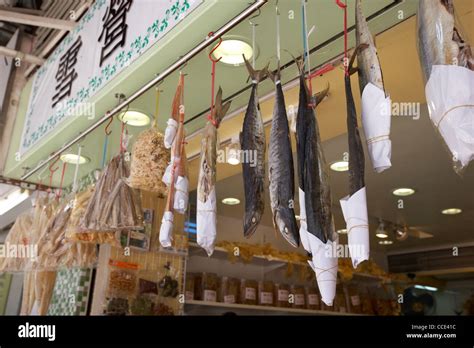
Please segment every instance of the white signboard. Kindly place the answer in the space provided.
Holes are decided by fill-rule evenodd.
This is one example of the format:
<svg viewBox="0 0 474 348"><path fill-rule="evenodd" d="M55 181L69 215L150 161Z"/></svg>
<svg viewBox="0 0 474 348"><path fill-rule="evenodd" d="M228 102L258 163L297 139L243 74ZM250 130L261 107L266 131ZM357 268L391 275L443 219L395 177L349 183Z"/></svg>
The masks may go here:
<svg viewBox="0 0 474 348"><path fill-rule="evenodd" d="M87 117L88 111L83 109L89 99L132 62L157 42L204 0L96 0L74 29L64 40L35 75L19 151L21 155L30 149L66 118L79 114Z"/></svg>

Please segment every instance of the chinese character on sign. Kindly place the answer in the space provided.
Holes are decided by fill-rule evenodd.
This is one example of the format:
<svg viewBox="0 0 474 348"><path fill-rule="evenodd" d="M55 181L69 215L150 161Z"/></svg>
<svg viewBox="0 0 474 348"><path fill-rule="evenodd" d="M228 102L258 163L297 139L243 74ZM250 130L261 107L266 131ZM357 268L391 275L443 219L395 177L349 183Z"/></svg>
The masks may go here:
<svg viewBox="0 0 474 348"><path fill-rule="evenodd" d="M55 76L56 82L56 94L52 97L53 105L52 103L53 108L63 99L71 94L71 90L73 82L77 78L78 74L75 70L75 65L77 61L77 57L79 50L82 45L82 41L80 35L75 42L68 50L60 59L58 68L57 72Z"/></svg>
<svg viewBox="0 0 474 348"><path fill-rule="evenodd" d="M100 65L101 67L103 63L119 46L124 47L128 25L126 23L126 16L134 0L111 0L111 3L106 12L102 20L103 22L103 28L98 40L100 42L102 41L102 37L105 36L103 46L101 52Z"/></svg>

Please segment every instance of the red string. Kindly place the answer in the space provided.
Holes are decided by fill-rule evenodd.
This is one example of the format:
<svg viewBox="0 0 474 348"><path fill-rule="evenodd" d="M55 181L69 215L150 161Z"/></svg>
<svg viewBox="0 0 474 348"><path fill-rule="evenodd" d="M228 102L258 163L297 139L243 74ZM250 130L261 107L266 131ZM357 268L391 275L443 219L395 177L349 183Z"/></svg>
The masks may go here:
<svg viewBox="0 0 474 348"><path fill-rule="evenodd" d="M344 13L344 67L346 76L349 76L348 65L348 41L347 20L347 4L341 2L341 0L336 0L336 3L339 7L343 9Z"/></svg>
<svg viewBox="0 0 474 348"><path fill-rule="evenodd" d="M324 75L326 73L333 70L334 68L335 67L331 64L328 64L318 70L313 72L309 77L312 78L316 76Z"/></svg>
<svg viewBox="0 0 474 348"><path fill-rule="evenodd" d="M212 61L211 82L211 102L210 113L207 118L216 128L217 126L217 122L213 117L214 107L215 99L214 101L215 85L215 71L216 63L220 61L222 57L220 57L217 59L213 59L212 56L213 52L220 46L222 42L222 38L220 36L219 38L219 42L211 51L208 56L211 61ZM211 31L208 35L208 37L211 37L215 34Z"/></svg>
<svg viewBox="0 0 474 348"><path fill-rule="evenodd" d="M120 151L122 154L125 150L125 147L123 143L123 136L125 127L125 123L123 121L121 127L120 145Z"/></svg>
<svg viewBox="0 0 474 348"><path fill-rule="evenodd" d="M58 200L61 195L62 193L63 182L66 169L67 163L68 162L64 162L63 165L61 177L59 190L57 196Z"/></svg>

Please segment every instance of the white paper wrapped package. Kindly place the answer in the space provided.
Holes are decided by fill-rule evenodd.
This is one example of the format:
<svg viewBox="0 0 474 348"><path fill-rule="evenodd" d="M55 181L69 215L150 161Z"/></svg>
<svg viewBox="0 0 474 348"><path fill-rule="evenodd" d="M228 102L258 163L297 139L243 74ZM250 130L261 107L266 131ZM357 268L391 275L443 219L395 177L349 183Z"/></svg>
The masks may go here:
<svg viewBox="0 0 474 348"><path fill-rule="evenodd" d="M165 131L164 142L165 146L168 150L172 146L177 130L178 126L178 122L170 117L167 122L167 127Z"/></svg>
<svg viewBox="0 0 474 348"><path fill-rule="evenodd" d="M172 241L173 225L174 217L173 213L169 211L165 211L162 220L159 237L160 244L164 247L171 247L172 245Z"/></svg>
<svg viewBox="0 0 474 348"><path fill-rule="evenodd" d="M217 222L216 209L216 197L215 186L209 194L206 203L197 198L196 228L197 234L197 242L206 252L210 256L213 254L215 242L216 242L216 226Z"/></svg>
<svg viewBox="0 0 474 348"><path fill-rule="evenodd" d="M351 196L347 196L340 200L340 202L344 218L347 226L348 240L348 244L354 269L362 262L369 259L370 246L369 241L369 230L366 197L366 188L364 187Z"/></svg>
<svg viewBox="0 0 474 348"><path fill-rule="evenodd" d="M189 195L188 190L189 182L187 178L185 177L179 176L176 181L175 185L174 208L175 211L180 214L185 214L188 206L188 199Z"/></svg>
<svg viewBox="0 0 474 348"><path fill-rule="evenodd" d="M307 252L311 253L311 250L308 238L307 224L306 221L305 200L305 195L304 191L299 188L299 195L300 217L300 227L299 231L301 243L303 247Z"/></svg>
<svg viewBox="0 0 474 348"><path fill-rule="evenodd" d="M430 77L425 88L427 103L431 120L443 138L453 157L454 162L459 166L455 169L462 170L469 162L474 159L474 72L466 68L452 65L433 65Z"/></svg>
<svg viewBox="0 0 474 348"><path fill-rule="evenodd" d="M391 146L390 133L391 111L391 102L390 97L385 98L385 92L373 84L369 82L365 87L362 94L362 123L367 142L368 150L374 170L379 173L391 167Z"/></svg>
<svg viewBox="0 0 474 348"><path fill-rule="evenodd" d="M337 239L333 241L328 240L326 244L310 233L307 233L308 241L310 246L312 257L312 261L308 261L315 274L322 301L328 306L332 307L336 292L337 277L338 269L337 246Z"/></svg>
<svg viewBox="0 0 474 348"><path fill-rule="evenodd" d="M164 174L163 173L162 181L167 185L165 186L170 186L171 182L171 174L173 166L173 162L171 162L167 167Z"/></svg>
<svg viewBox="0 0 474 348"><path fill-rule="evenodd" d="M332 306L335 297L338 265L337 253L335 252L337 244L337 239L333 242L329 241L325 244L315 236L307 231L305 204L305 193L299 188L300 220L300 228L299 232L302 245L305 250L312 255L312 260L308 262L315 273L322 300L327 306Z"/></svg>

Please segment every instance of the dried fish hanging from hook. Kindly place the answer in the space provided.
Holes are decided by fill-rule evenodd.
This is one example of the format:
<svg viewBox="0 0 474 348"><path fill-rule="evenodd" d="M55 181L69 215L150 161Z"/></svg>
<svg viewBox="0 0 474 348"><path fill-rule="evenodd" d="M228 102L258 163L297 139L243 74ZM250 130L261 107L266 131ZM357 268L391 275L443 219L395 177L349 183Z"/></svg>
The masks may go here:
<svg viewBox="0 0 474 348"><path fill-rule="evenodd" d="M156 86L156 107L154 119L150 128L140 133L137 138L133 146L131 159L130 174L128 181L129 185L134 188L155 193L160 197L165 197L166 193L166 186L163 182L162 179L168 163L167 162L171 152L165 147L163 134L159 132L157 124L159 109L160 90Z"/></svg>
<svg viewBox="0 0 474 348"><path fill-rule="evenodd" d="M216 60L212 58L212 50L208 56L212 63L211 84L211 102L210 113L207 118L207 122L203 132L203 136L201 142L201 155L197 188L196 225L197 242L206 252L210 256L212 255L217 237L217 215L216 192L215 186L216 178L216 167L218 139L218 129L220 123L230 107L231 101L222 106L222 90L220 87L214 100L215 78L215 65L221 58ZM219 38L220 41L218 45L214 47L213 51L219 46L223 39Z"/></svg>
<svg viewBox="0 0 474 348"><path fill-rule="evenodd" d="M186 160L181 158L182 154L182 148L184 137L184 117L183 96L184 75L181 71L180 74L179 81L172 107L172 113L179 115L178 129L174 138L171 154L171 160L166 170L162 180L168 187L168 192L167 199L160 229L159 239L160 243L163 247L171 247L173 240L174 217L175 195L175 186L180 164L180 160Z"/></svg>

